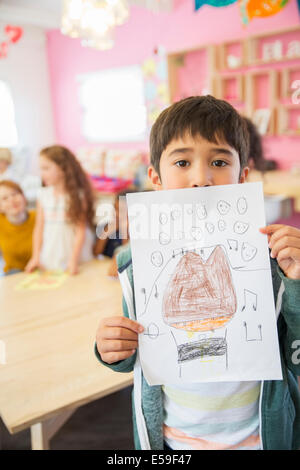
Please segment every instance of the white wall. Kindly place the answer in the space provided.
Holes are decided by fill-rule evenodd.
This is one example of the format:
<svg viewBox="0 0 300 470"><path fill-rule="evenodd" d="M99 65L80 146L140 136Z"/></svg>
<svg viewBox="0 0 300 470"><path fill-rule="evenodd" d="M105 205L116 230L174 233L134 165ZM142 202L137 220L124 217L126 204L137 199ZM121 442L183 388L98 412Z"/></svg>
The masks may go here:
<svg viewBox="0 0 300 470"><path fill-rule="evenodd" d="M0 79L8 83L10 87L14 101L16 117L16 122L19 140L18 149L12 149L16 155L21 154L26 166L26 172L38 173L38 161L37 157L40 149L55 142L55 137L52 108L51 104L49 79L46 49L46 37L43 29L35 26L25 25L18 24L25 29L22 38L15 44L11 44L8 49L8 57L0 59ZM4 27L8 22L4 23L0 21L1 41L5 39L4 32Z"/></svg>

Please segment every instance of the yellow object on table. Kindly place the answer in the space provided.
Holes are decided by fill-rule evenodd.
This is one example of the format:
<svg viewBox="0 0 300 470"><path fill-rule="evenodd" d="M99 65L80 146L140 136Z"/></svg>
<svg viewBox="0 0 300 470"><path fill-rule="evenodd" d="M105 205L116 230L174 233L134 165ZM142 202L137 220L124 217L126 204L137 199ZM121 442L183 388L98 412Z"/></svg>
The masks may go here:
<svg viewBox="0 0 300 470"><path fill-rule="evenodd" d="M121 287L119 283L107 277L109 260L92 260L80 266L80 273L75 276L69 276L59 289L43 290L16 290L15 287L27 277L22 273L0 278L0 341L5 350L5 362L0 362L0 415L10 433L15 433L31 426L32 449L47 449L51 438L57 430L78 407L128 386L132 384L132 374L116 373L100 364L93 352L97 327L101 318L112 315L122 315L122 298Z"/></svg>

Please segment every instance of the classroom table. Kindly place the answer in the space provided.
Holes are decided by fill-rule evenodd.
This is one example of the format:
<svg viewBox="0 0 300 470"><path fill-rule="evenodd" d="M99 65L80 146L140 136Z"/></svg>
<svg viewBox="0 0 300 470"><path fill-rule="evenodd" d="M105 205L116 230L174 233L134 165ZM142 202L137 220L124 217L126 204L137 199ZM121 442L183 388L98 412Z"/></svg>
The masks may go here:
<svg viewBox="0 0 300 470"><path fill-rule="evenodd" d="M294 199L294 210L300 213L300 169L295 170L280 170L268 171L264 173L255 170L251 170L246 180L249 182L263 181L263 186L264 194L269 195L280 195L288 197Z"/></svg>
<svg viewBox="0 0 300 470"><path fill-rule="evenodd" d="M5 345L5 356L0 357L0 416L11 434L30 427L32 449L49 449L49 441L54 434L78 407L122 389L132 384L132 374L116 373L99 363L93 352L97 327L102 317L113 315L122 315L121 288L119 281L107 278L108 260L94 260L81 266L79 275L69 276L62 286L55 289L18 291L15 288L24 277L24 273L8 276L0 279L0 335L1 346Z"/></svg>

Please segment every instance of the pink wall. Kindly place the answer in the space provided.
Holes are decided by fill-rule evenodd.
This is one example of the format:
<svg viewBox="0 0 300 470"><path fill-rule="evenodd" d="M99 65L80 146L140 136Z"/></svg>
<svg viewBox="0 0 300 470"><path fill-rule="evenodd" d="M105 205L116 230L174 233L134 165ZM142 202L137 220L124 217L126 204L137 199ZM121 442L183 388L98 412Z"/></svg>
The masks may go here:
<svg viewBox="0 0 300 470"><path fill-rule="evenodd" d="M194 2L190 0L177 0L177 6L174 12L156 15L145 9L132 6L129 21L125 24L116 28L115 45L113 49L108 51L97 51L90 48L83 48L78 40L71 39L64 36L57 30L49 31L47 35L48 45L48 56L55 125L57 141L75 150L87 144L80 132L80 109L77 98L78 94L77 90L76 75L103 69L139 64L153 54L154 48L159 45L164 47L169 52L175 52L179 50L246 37L250 35L292 27L299 24L299 15L296 0L290 0L286 7L279 13L266 19L253 19L247 27L243 27L237 3L221 8L216 8L206 5L196 12L192 9ZM300 137L267 137L265 141L266 155L279 161L282 167L287 168L300 161ZM145 142L142 148L146 149L149 143ZM134 146L141 148L140 144ZM112 144L114 148L118 145Z"/></svg>

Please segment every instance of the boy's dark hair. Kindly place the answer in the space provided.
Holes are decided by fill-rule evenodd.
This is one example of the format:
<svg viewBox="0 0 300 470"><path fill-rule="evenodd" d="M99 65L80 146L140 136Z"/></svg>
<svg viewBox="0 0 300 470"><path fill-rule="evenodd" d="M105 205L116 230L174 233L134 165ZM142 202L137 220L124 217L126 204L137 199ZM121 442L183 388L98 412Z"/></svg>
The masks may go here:
<svg viewBox="0 0 300 470"><path fill-rule="evenodd" d="M170 142L174 139L182 137L187 133L194 137L200 135L208 141L216 143L220 140L226 142L238 152L239 156L241 169L247 164L249 152L249 137L245 121L238 113L228 102L207 95L205 96L194 96L186 98L173 104L161 113L152 127L150 137L150 155L151 163L158 174L160 175L159 168L160 160L162 153Z"/></svg>
<svg viewBox="0 0 300 470"><path fill-rule="evenodd" d="M272 160L265 159L264 156L262 141L262 137L254 123L248 118L244 117L247 128L249 135L249 162L252 161L255 169L261 171L265 171L269 170L276 168L276 162Z"/></svg>

